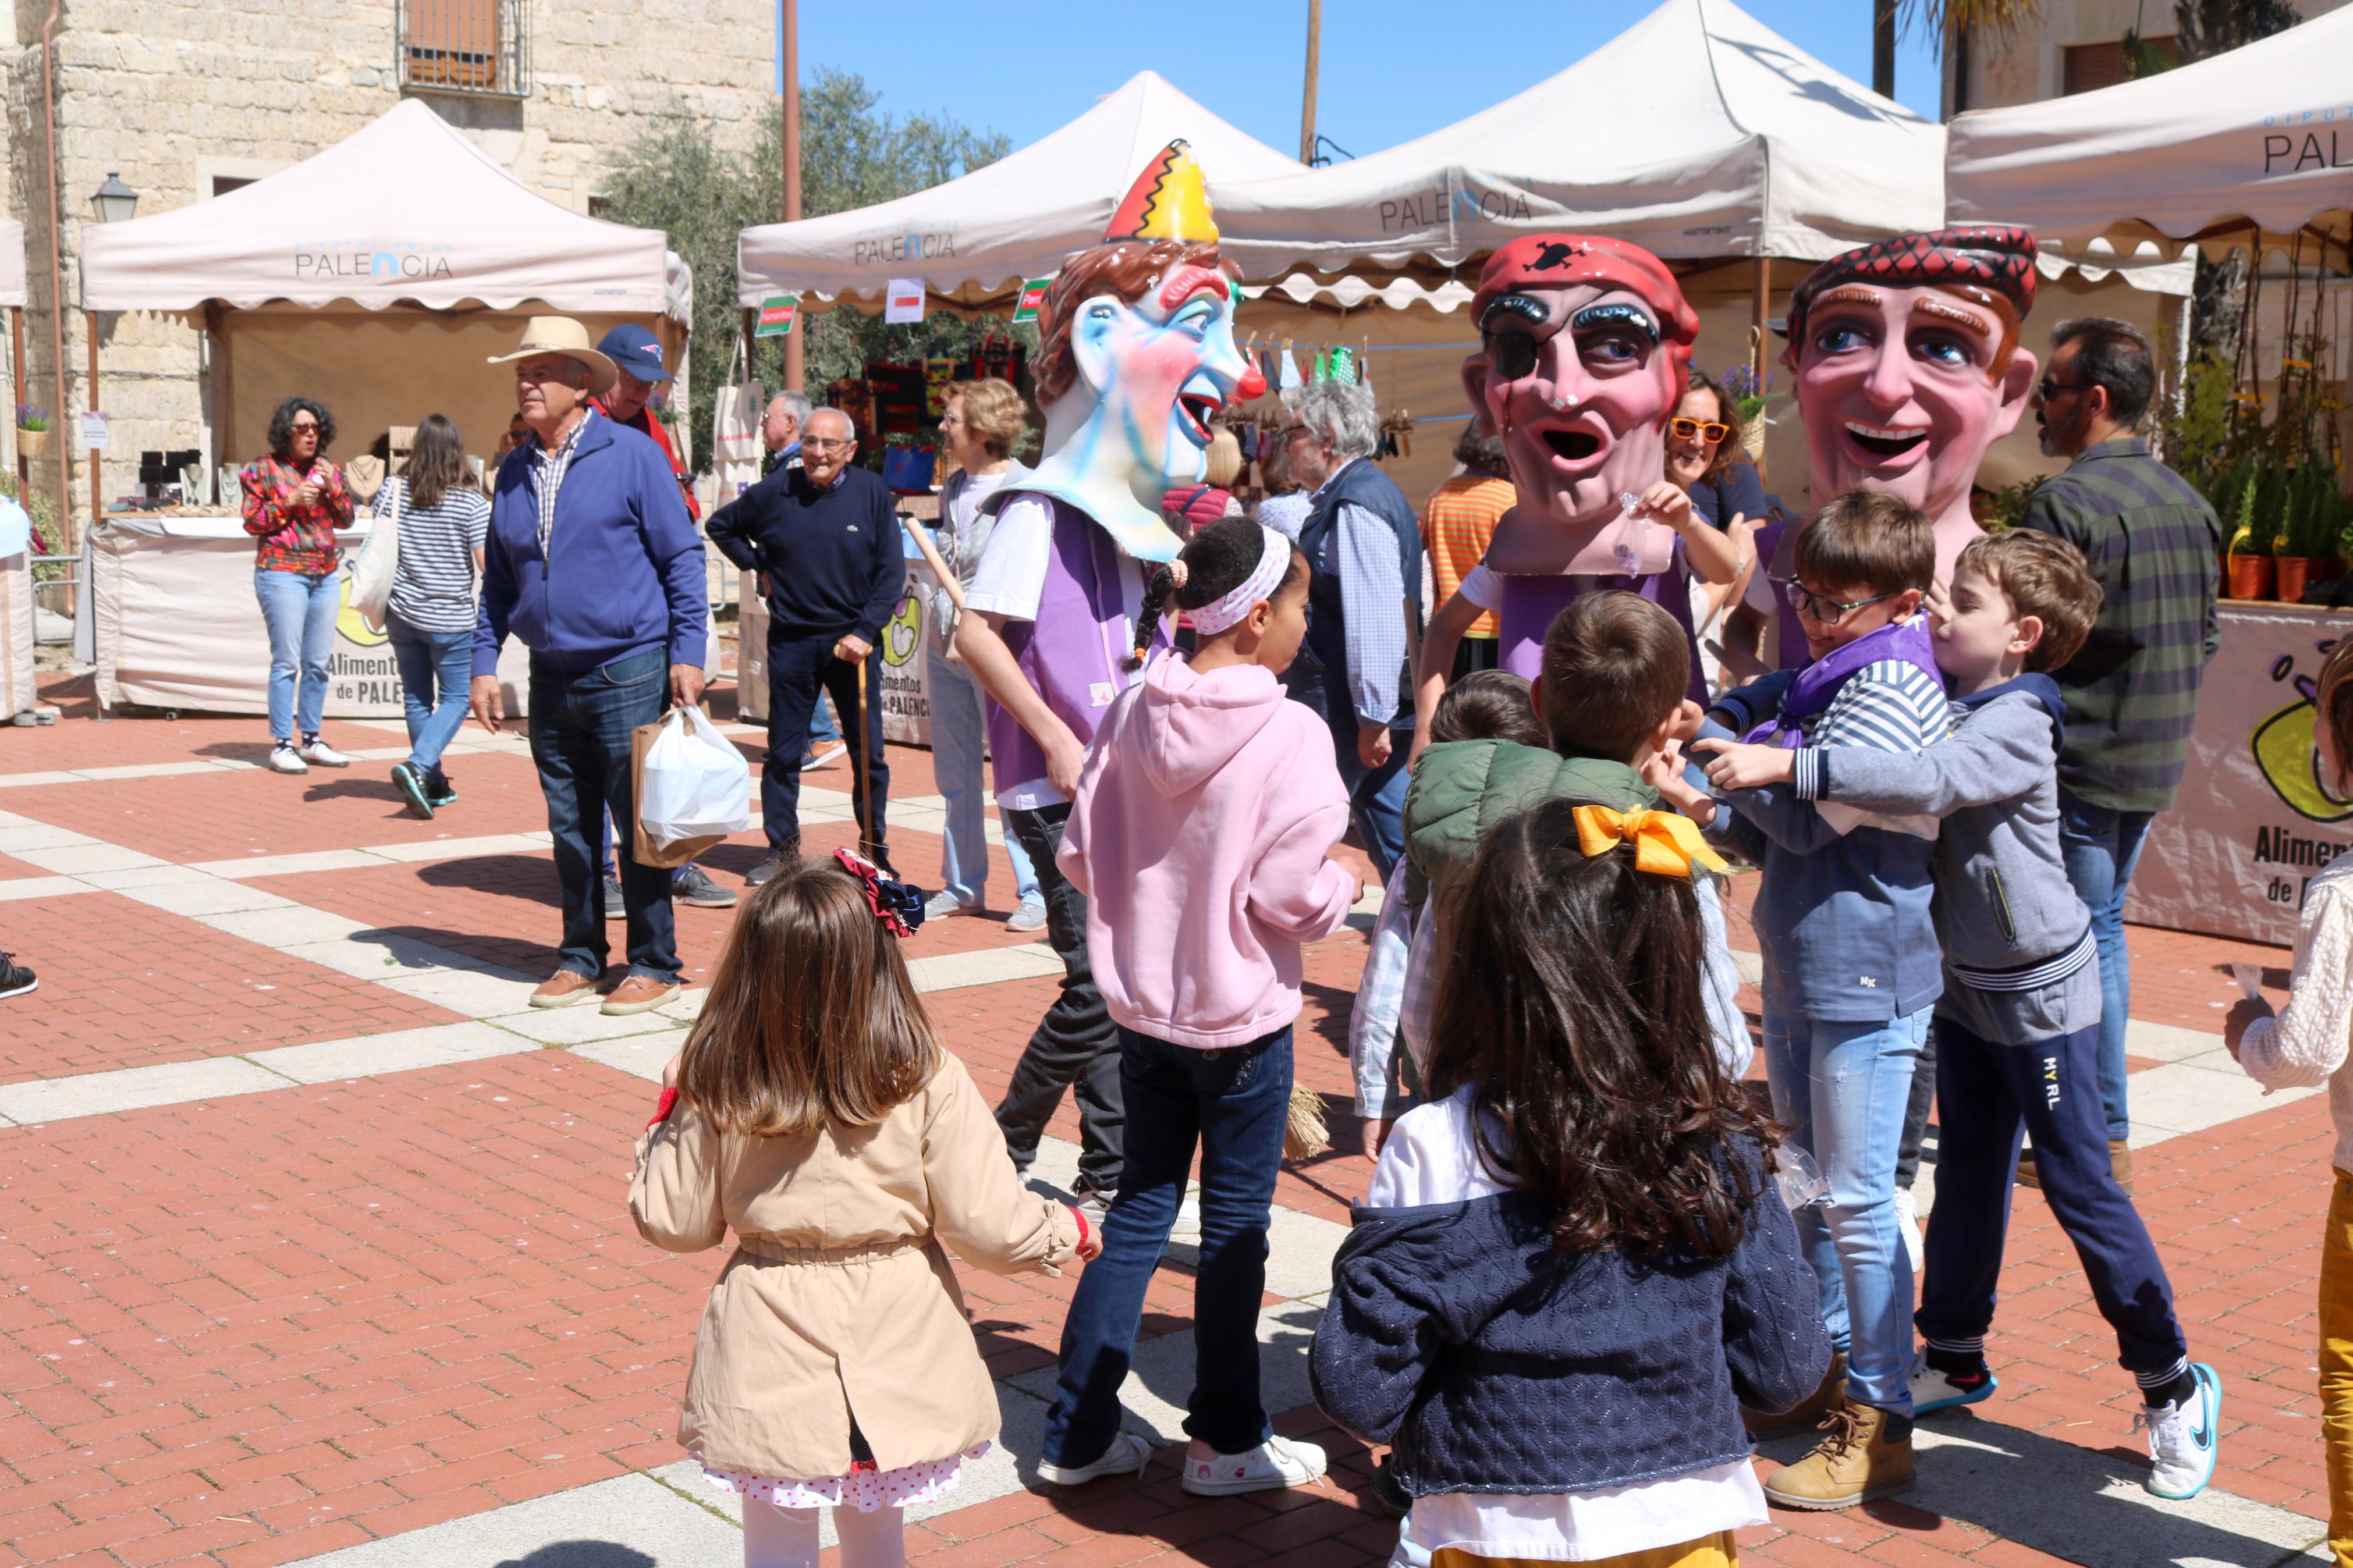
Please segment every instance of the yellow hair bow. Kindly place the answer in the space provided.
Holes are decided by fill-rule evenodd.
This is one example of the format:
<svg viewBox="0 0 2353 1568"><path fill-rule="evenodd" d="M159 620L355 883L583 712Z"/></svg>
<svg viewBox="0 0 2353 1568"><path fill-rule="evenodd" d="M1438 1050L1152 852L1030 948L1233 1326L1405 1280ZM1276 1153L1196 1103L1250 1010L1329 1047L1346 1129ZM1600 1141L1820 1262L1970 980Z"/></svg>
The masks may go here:
<svg viewBox="0 0 2353 1568"><path fill-rule="evenodd" d="M1696 825L1691 819L1672 812L1647 809L1623 814L1602 805L1586 805L1573 808L1582 850L1588 858L1608 853L1621 841L1635 846L1637 869L1647 873L1689 878L1694 860L1716 872L1727 871L1726 863L1705 846Z"/></svg>

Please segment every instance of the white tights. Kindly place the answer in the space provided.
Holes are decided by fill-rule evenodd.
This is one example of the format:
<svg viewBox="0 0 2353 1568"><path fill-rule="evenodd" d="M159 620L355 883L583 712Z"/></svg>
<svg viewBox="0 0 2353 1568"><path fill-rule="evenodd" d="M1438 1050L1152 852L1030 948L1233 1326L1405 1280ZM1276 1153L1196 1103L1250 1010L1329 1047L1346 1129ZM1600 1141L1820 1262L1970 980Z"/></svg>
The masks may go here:
<svg viewBox="0 0 2353 1568"><path fill-rule="evenodd" d="M760 1499L743 1498L744 1568L818 1568L819 1554L819 1521L817 1509L785 1509ZM839 1542L841 1568L904 1568L903 1510L894 1506L865 1513L846 1506L832 1510Z"/></svg>

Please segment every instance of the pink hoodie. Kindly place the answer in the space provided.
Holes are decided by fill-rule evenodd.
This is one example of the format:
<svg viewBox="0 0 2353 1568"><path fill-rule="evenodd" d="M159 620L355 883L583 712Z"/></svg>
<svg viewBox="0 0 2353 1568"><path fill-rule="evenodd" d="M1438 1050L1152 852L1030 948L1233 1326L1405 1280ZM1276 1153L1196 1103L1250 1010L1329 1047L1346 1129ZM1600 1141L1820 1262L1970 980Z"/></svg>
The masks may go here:
<svg viewBox="0 0 2353 1568"><path fill-rule="evenodd" d="M1327 726L1305 707L1287 700L1275 675L1261 666L1231 666L1197 676L1182 656L1162 656L1113 703L1088 752L1057 863L1088 899L1088 942L1094 975L1113 1020L1140 1033L1199 1049L1240 1046L1286 1026L1301 1010L1302 945L1339 931L1357 894L1357 880L1326 854L1347 828L1348 806Z"/></svg>

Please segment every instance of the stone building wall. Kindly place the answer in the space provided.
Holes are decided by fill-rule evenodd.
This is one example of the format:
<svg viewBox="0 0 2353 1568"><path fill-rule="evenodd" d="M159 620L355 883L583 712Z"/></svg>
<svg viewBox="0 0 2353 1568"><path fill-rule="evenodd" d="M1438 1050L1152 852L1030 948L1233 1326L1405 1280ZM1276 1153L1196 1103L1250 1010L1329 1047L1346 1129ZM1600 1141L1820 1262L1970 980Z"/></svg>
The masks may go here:
<svg viewBox="0 0 2353 1568"><path fill-rule="evenodd" d="M1944 64L1947 118L1958 108L1983 109L2035 101L2061 96L2064 89L2066 47L2073 45L2106 43L2120 39L2128 29L2154 38L2175 32L2173 0L2043 0L2035 16L2005 37L1974 37L1969 42L1966 103L1955 106L1954 60L1948 49ZM2307 19L2336 9L2348 0L2290 0L2296 11Z"/></svg>
<svg viewBox="0 0 2353 1568"><path fill-rule="evenodd" d="M111 172L138 192L142 216L211 198L216 178L257 178L316 153L380 116L401 99L392 0L66 0L56 40L58 177L64 274L66 409L87 407L85 319L79 309L79 228L92 220L89 197ZM684 118L712 123L723 142L744 144L774 100L774 0L529 0L529 95L519 99L411 89L533 190L585 213L615 152L658 121ZM179 318L109 314L100 320L100 404L115 418L100 486L106 498L134 489L139 450L210 447L202 331ZM13 37L0 37L0 87L8 139L7 214L25 221L33 305L27 313L26 400L46 408L59 403L50 346L50 267L39 42L47 0L5 0ZM88 516L88 470L77 461L71 511ZM35 484L55 492L54 458Z"/></svg>

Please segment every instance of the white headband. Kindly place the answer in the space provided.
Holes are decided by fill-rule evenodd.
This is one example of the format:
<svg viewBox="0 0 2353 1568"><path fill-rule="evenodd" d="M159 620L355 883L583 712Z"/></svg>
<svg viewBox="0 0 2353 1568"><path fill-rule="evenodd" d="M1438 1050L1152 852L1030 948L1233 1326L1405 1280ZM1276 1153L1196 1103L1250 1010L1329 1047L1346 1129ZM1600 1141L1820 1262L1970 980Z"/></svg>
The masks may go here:
<svg viewBox="0 0 2353 1568"><path fill-rule="evenodd" d="M1287 535L1261 523L1263 544L1262 556L1255 570L1243 583L1211 604L1188 612L1195 633L1205 637L1219 634L1240 623L1255 604L1272 598L1291 566L1292 543Z"/></svg>

